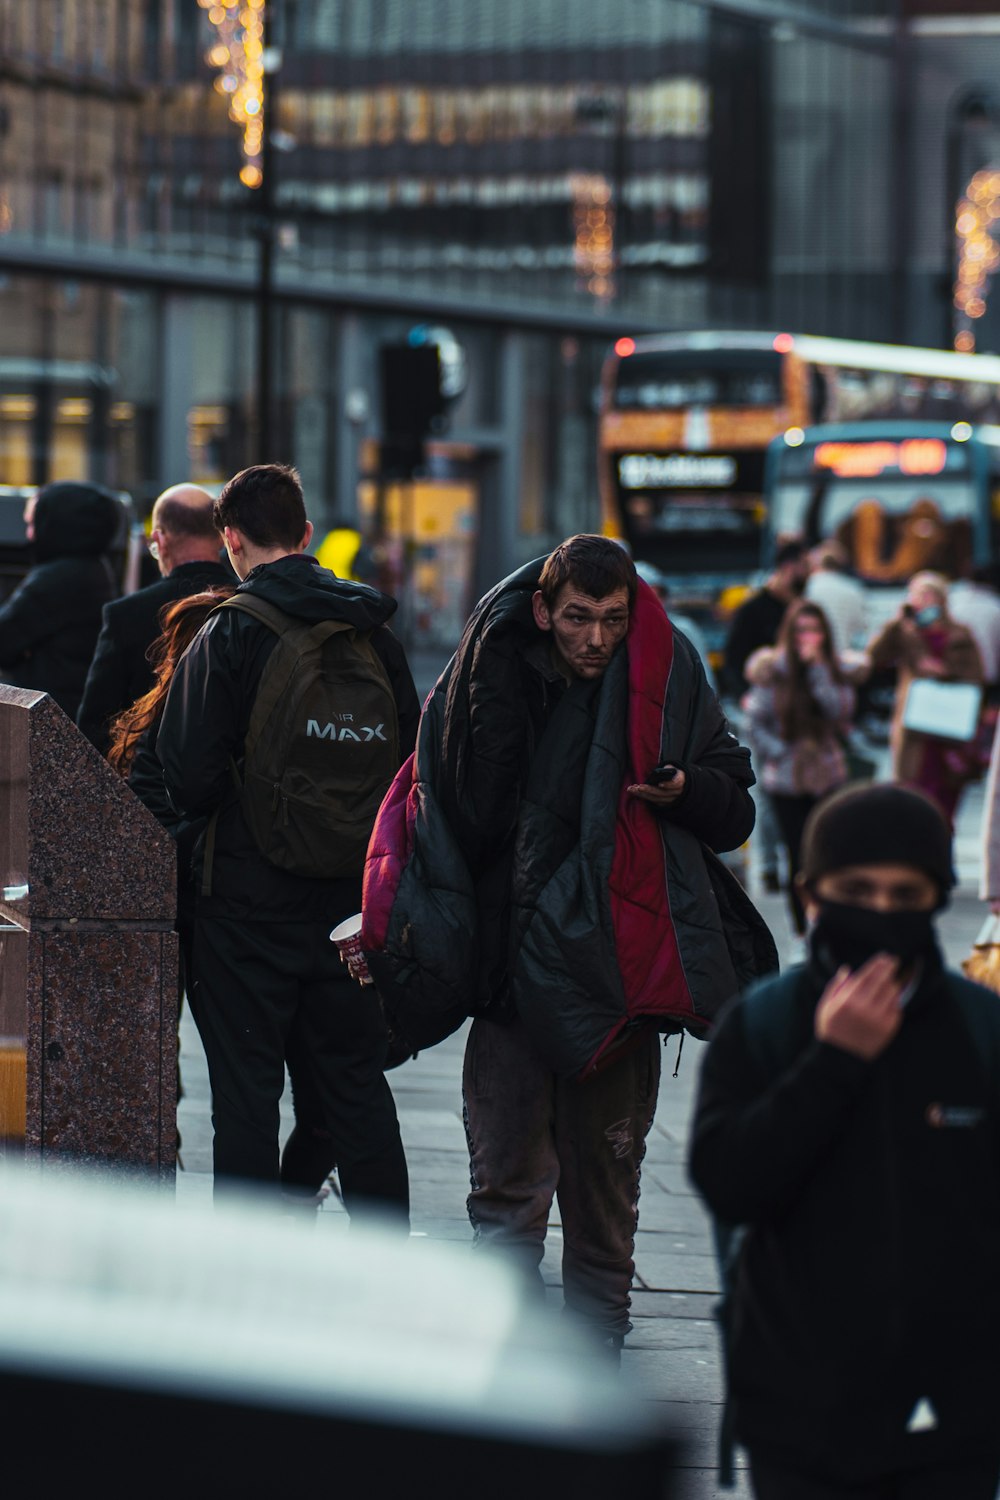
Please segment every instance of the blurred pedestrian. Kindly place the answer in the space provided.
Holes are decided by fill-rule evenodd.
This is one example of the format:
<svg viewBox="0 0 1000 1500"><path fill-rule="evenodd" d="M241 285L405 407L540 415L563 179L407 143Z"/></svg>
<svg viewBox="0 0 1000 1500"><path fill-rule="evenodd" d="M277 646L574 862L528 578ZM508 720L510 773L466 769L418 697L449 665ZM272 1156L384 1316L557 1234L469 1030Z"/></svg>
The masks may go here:
<svg viewBox="0 0 1000 1500"><path fill-rule="evenodd" d="M951 619L948 609L948 581L940 575L923 571L911 579L904 604L868 644L867 654L875 671L894 666L898 674L890 738L893 777L930 795L952 823L960 795L966 784L981 775L981 764L975 739L963 742L942 734L926 733L906 726L907 699L913 682L928 679L945 683L981 683L983 670L978 648L969 629Z"/></svg>
<svg viewBox="0 0 1000 1500"><path fill-rule="evenodd" d="M420 986L446 1008L475 1013L462 1074L472 1183L468 1206L477 1245L499 1249L524 1268L536 1290L553 1197L561 1207L564 1300L614 1360L628 1331L640 1166L656 1102L660 1067L659 1030L706 1029L717 1006L738 986L733 961L768 968L774 945L738 883L710 852L738 847L753 826L749 753L736 742L690 643L678 633L622 548L606 538L581 534L499 584L480 602L422 717L415 767L395 785L376 823L366 877L366 930L370 964L388 1008L405 1017L410 988ZM397 814L419 788L415 857L400 873Z"/></svg>
<svg viewBox="0 0 1000 1500"><path fill-rule="evenodd" d="M96 485L62 480L42 487L25 508L26 533L33 546L34 565L0 609L0 672L9 684L47 692L70 717L75 719L100 628L103 606L117 595L117 588L108 553L123 519L121 506L113 495Z"/></svg>
<svg viewBox="0 0 1000 1500"><path fill-rule="evenodd" d="M810 572L805 585L804 597L822 609L828 621L836 652L840 653L863 646L866 638L867 606L867 592L863 584L849 572L849 553L842 543L832 539L822 542L808 553Z"/></svg>
<svg viewBox="0 0 1000 1500"><path fill-rule="evenodd" d="M1000 916L1000 723L994 731L989 769L986 781L981 831L982 840L980 886L980 899L989 902L993 913Z"/></svg>
<svg viewBox="0 0 1000 1500"><path fill-rule="evenodd" d="M395 602L363 585L338 580L305 553L312 535L296 470L272 463L244 470L224 487L215 505L216 524L241 584L233 598L218 606L178 663L166 697L156 744L168 794L179 816L209 821L193 862L198 892L194 922L191 1008L204 1045L212 1088L216 1191L238 1182L277 1187L279 1107L287 1061L309 1081L331 1139L346 1207L352 1215L379 1207L405 1225L408 1206L407 1173L393 1099L383 1073L388 1043L376 997L352 982L329 938L330 929L360 910L362 866L372 819L401 757L413 743L419 706L403 650L387 628Z"/></svg>
<svg viewBox="0 0 1000 1500"><path fill-rule="evenodd" d="M744 700L748 735L754 747L755 765L759 780L771 798L786 851L789 875L788 898L793 928L800 939L807 930L798 884L801 837L806 819L819 800L849 779L844 745L855 705L855 693L835 646L827 616L816 604L804 600L794 603L787 612L775 647L758 650L746 663L746 675L751 687Z"/></svg>
<svg viewBox="0 0 1000 1500"><path fill-rule="evenodd" d="M809 575L809 562L805 543L789 539L778 548L773 569L763 586L748 596L735 610L729 623L721 678L723 691L738 699L748 686L744 669L748 658L761 647L774 645L789 605L801 596Z"/></svg>
<svg viewBox="0 0 1000 1500"><path fill-rule="evenodd" d="M970 578L957 580L950 585L948 595L948 612L953 620L968 627L978 647L983 668L983 679L988 699L995 704L1000 698L1000 598L993 583L994 568L975 569Z"/></svg>
<svg viewBox="0 0 1000 1500"><path fill-rule="evenodd" d="M746 598L734 612L729 625L720 678L722 693L738 701L749 687L745 672L746 661L760 648L774 645L788 606L801 595L810 570L804 542L789 539L778 547L774 568L762 588ZM757 815L753 844L758 876L765 891L775 895L782 887L779 859L780 835L775 811L765 788L758 782L754 790Z"/></svg>
<svg viewBox="0 0 1000 1500"><path fill-rule="evenodd" d="M108 753L110 722L154 688L155 674L148 654L161 629L162 607L183 596L218 586L235 586L236 579L228 565L220 561L221 543L213 522L213 498L194 484L178 484L164 491L153 504L150 549L162 576L157 582L104 606L101 629L86 681L77 719L80 729L101 753Z"/></svg>
<svg viewBox="0 0 1000 1500"><path fill-rule="evenodd" d="M846 787L813 811L804 835L801 883L812 927L809 963L754 988L723 1017L705 1056L691 1135L690 1175L720 1224L744 1228L732 1236L726 1312L729 1410L736 1438L747 1450L757 1500L994 1500L1000 1475L1000 1361L1000 1295L996 1273L1000 1239L1000 1007L994 994L944 968L933 925L954 884L949 826L931 801L907 787Z"/></svg>

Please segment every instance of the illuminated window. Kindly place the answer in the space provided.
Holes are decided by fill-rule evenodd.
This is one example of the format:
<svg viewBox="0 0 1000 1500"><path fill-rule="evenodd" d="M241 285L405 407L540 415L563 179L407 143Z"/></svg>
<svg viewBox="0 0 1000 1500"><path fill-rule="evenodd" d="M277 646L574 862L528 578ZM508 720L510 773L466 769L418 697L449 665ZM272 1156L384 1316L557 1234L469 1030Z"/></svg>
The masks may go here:
<svg viewBox="0 0 1000 1500"><path fill-rule="evenodd" d="M380 145L389 145L398 138L400 131L400 102L398 92L392 88L378 91L375 101L375 136Z"/></svg>
<svg viewBox="0 0 1000 1500"><path fill-rule="evenodd" d="M453 145L457 138L457 96L452 90L435 95L434 101L435 137L441 145Z"/></svg>
<svg viewBox="0 0 1000 1500"><path fill-rule="evenodd" d="M430 100L426 90L410 89L403 92L402 101L405 138L412 143L419 143L428 140L430 133Z"/></svg>

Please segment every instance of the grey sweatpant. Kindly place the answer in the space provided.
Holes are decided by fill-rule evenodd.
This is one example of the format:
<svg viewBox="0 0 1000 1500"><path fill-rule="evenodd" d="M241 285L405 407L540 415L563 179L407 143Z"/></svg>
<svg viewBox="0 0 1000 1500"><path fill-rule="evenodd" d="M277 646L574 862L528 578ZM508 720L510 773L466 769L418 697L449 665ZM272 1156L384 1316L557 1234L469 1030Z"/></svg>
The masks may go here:
<svg viewBox="0 0 1000 1500"><path fill-rule="evenodd" d="M557 1197L563 1235L563 1285L565 1305L604 1335L628 1333L640 1168L657 1098L660 1069L660 1038L651 1030L626 1054L584 1084L558 1077L537 1054L519 1020L506 1025L477 1018L470 1031L465 1057L463 1081L472 1188L467 1203L477 1245L507 1250L540 1286L539 1270L552 1200Z"/></svg>

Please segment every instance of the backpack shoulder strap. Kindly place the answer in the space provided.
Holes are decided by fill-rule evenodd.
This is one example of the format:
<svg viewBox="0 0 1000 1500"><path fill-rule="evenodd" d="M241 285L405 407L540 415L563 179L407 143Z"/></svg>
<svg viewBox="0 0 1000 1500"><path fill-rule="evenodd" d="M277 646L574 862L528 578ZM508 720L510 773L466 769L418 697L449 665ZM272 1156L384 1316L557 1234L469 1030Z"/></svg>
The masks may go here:
<svg viewBox="0 0 1000 1500"><path fill-rule="evenodd" d="M283 640L289 640L297 645L299 638L313 644L320 644L335 633L355 631L355 627L346 621L338 619L326 619L311 625L292 616L266 600L252 594L236 594L216 605L217 609L234 608L252 616L268 627Z"/></svg>
<svg viewBox="0 0 1000 1500"><path fill-rule="evenodd" d="M216 610L235 609L248 614L259 620L280 636L292 629L299 623L276 606L254 594L237 593L215 606Z"/></svg>
<svg viewBox="0 0 1000 1500"><path fill-rule="evenodd" d="M950 970L946 974L946 982L959 1007L975 1048L991 1081L1000 1086L1000 996Z"/></svg>

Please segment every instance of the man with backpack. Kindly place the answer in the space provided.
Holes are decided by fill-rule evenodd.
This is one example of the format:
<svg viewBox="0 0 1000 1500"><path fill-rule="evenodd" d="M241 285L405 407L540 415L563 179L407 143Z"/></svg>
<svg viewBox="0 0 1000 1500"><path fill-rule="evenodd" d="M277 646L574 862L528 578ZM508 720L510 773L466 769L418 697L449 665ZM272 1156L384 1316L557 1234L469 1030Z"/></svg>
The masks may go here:
<svg viewBox="0 0 1000 1500"><path fill-rule="evenodd" d="M279 1107L287 1058L322 1113L347 1210L389 1206L405 1221L408 1205L407 1173L392 1096L383 1074L387 1041L376 997L350 980L329 937L331 928L360 909L362 868L372 821L393 775L413 745L420 708L403 650L387 627L395 602L367 586L340 580L304 553L312 535L296 470L271 463L243 470L226 485L215 504L215 521L240 584L233 598L215 610L177 667L166 701L156 746L169 796L181 814L211 819L196 859L198 892L189 1001L204 1044L212 1087L216 1183L277 1184Z"/></svg>
<svg viewBox="0 0 1000 1500"><path fill-rule="evenodd" d="M819 804L805 830L801 886L812 928L809 962L751 990L725 1014L705 1058L692 1135L690 1173L719 1222L744 1228L728 1292L729 1400L736 1438L747 1447L757 1500L994 1500L1000 1475L1000 1309L996 1271L1000 1249L1000 1001L944 967L933 927L954 883L949 828L931 800L904 786L853 784Z"/></svg>

